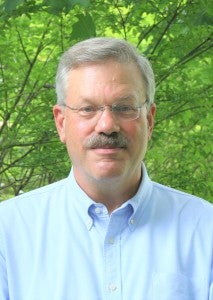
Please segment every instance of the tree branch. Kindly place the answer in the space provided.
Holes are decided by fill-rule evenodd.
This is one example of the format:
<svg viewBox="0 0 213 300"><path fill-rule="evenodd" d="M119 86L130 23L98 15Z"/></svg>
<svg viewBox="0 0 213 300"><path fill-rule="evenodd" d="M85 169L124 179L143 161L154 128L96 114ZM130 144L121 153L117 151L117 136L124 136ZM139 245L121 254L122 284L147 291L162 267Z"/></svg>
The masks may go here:
<svg viewBox="0 0 213 300"><path fill-rule="evenodd" d="M18 104L23 94L23 93L28 81L33 68L37 60L38 55L39 55L43 48L43 42L48 31L48 29L51 23L51 19L50 19L47 24L46 28L41 37L41 39L34 56L32 60L32 61L27 60L30 62L29 67L27 71L21 87L19 91L15 101L11 108L7 113L5 116L4 121L5 119L4 123L5 125L0 128L0 133L1 133L7 122L10 118L11 114L14 112L15 108Z"/></svg>
<svg viewBox="0 0 213 300"><path fill-rule="evenodd" d="M212 44L211 42L212 40L210 35L209 37L205 39L205 41L196 46L194 49L189 52L177 62L169 68L169 69L160 79L156 84L157 87L162 81L163 81L167 78L175 71L180 67L184 65L196 57L197 57L212 48Z"/></svg>
<svg viewBox="0 0 213 300"><path fill-rule="evenodd" d="M165 35L166 33L169 29L171 25L183 9L185 6L180 9L182 4L181 1L177 6L174 12L172 17L171 18L168 22L166 26L162 32L151 52L151 55L153 55L161 41Z"/></svg>

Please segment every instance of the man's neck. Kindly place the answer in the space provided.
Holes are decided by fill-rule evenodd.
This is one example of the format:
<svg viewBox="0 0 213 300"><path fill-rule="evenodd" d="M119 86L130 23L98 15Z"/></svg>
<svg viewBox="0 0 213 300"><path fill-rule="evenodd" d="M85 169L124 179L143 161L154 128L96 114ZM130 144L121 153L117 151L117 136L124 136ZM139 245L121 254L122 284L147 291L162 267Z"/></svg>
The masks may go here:
<svg viewBox="0 0 213 300"><path fill-rule="evenodd" d="M77 182L82 189L93 201L104 204L107 208L109 213L110 213L119 207L124 203L133 197L136 193L140 184L141 180L141 173L131 179L125 181L118 178L110 178L97 180L92 178L85 180L85 178L81 176L75 175L75 171L74 173Z"/></svg>

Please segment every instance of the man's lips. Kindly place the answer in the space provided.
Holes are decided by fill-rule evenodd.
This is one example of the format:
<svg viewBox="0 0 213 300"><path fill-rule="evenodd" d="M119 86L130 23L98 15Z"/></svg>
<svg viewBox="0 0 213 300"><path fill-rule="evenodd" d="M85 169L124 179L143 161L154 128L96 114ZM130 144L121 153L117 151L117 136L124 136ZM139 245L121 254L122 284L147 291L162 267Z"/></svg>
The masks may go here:
<svg viewBox="0 0 213 300"><path fill-rule="evenodd" d="M123 149L127 147L120 147L116 145L103 145L99 146L91 147L91 149Z"/></svg>
<svg viewBox="0 0 213 300"><path fill-rule="evenodd" d="M120 147L104 146L102 147L98 147L90 149L92 151L98 155L105 155L103 156L108 155L106 156L111 155L109 156L114 155L120 153L125 150L123 149L125 148Z"/></svg>

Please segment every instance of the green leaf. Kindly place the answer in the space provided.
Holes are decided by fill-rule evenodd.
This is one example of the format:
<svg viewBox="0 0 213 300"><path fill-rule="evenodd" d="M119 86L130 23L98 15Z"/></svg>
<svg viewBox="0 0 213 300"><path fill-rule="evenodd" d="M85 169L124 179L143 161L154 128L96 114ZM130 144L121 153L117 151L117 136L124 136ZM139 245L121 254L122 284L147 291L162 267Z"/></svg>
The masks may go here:
<svg viewBox="0 0 213 300"><path fill-rule="evenodd" d="M24 0L5 0L5 2L4 7L6 12L9 13L16 9L16 7L20 4L24 2Z"/></svg>
<svg viewBox="0 0 213 300"><path fill-rule="evenodd" d="M75 40L84 39L97 36L96 35L96 29L95 25L91 16L87 13L86 15L82 14L78 14L77 16L78 20L73 26L73 29L71 35L71 40Z"/></svg>
<svg viewBox="0 0 213 300"><path fill-rule="evenodd" d="M73 0L72 3L73 1L73 5L78 4L83 6L87 6L91 3L90 2L89 0Z"/></svg>
<svg viewBox="0 0 213 300"><path fill-rule="evenodd" d="M78 4L84 6L85 6L89 5L90 1L88 0L59 0L61 1L55 0L44 0L43 3L45 5L49 7L50 8L50 12L54 14L58 14L62 12L69 13L69 12L73 7L74 5Z"/></svg>
<svg viewBox="0 0 213 300"><path fill-rule="evenodd" d="M196 25L213 25L213 20L212 16L205 11L206 10L200 10L202 11L198 13L193 20L193 24Z"/></svg>

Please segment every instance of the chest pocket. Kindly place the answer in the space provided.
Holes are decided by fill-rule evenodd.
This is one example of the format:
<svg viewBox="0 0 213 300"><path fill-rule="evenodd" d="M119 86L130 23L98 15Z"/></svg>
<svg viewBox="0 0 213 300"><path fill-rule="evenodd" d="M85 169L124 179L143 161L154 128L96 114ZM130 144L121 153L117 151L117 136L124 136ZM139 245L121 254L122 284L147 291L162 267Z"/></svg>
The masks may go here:
<svg viewBox="0 0 213 300"><path fill-rule="evenodd" d="M189 279L183 275L179 274L178 274L177 274L155 273L153 277L152 284L152 296L151 300L194 300L199 299L201 298L197 298L199 291L196 292L197 288L195 288L190 279ZM205 298L202 299L205 300Z"/></svg>

